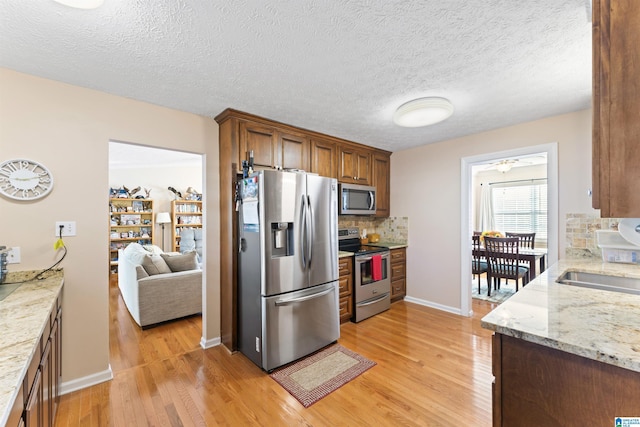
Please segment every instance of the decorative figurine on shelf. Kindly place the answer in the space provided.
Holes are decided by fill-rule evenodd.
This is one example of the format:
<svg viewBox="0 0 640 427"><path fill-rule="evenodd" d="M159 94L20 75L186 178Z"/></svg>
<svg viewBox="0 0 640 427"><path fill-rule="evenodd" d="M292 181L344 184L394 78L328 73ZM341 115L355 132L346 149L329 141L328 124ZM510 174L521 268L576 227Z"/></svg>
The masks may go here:
<svg viewBox="0 0 640 427"><path fill-rule="evenodd" d="M127 189L123 185L123 187L117 190L116 198L128 198L129 194Z"/></svg>
<svg viewBox="0 0 640 427"><path fill-rule="evenodd" d="M169 185L168 190L172 192L176 198L176 200L181 199L182 199L182 194L174 188L170 186Z"/></svg>
<svg viewBox="0 0 640 427"><path fill-rule="evenodd" d="M150 195L151 189L144 188L145 196L145 198L150 198Z"/></svg>
<svg viewBox="0 0 640 427"><path fill-rule="evenodd" d="M190 200L196 201L200 201L202 200L201 195L201 193L199 193L192 187L188 187L186 191L187 195L188 193L187 199Z"/></svg>
<svg viewBox="0 0 640 427"><path fill-rule="evenodd" d="M133 195L137 193L137 192L141 190L140 186L137 186L137 187L130 191L129 192L129 197L133 198Z"/></svg>

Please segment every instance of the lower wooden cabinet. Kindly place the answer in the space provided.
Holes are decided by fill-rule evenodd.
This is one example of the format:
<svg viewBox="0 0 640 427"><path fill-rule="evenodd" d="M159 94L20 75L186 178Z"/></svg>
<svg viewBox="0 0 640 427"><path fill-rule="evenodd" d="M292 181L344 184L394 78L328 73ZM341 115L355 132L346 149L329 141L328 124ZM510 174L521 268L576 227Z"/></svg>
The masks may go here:
<svg viewBox="0 0 640 427"><path fill-rule="evenodd" d="M54 427L56 412L60 397L59 393L61 376L61 321L62 311L61 302L62 294L57 297L57 303L50 315L33 358L29 364L20 390L12 407L6 426L11 427L17 426L36 427Z"/></svg>
<svg viewBox="0 0 640 427"><path fill-rule="evenodd" d="M391 301L393 302L403 299L406 294L406 248L400 248L390 250L391 286Z"/></svg>
<svg viewBox="0 0 640 427"><path fill-rule="evenodd" d="M640 373L512 337L496 333L493 338L493 374L495 378L493 386L493 426L533 426L613 426L615 417L636 417L640 412Z"/></svg>
<svg viewBox="0 0 640 427"><path fill-rule="evenodd" d="M340 322L343 323L349 321L353 315L353 257L344 257L338 259L339 273L339 304Z"/></svg>

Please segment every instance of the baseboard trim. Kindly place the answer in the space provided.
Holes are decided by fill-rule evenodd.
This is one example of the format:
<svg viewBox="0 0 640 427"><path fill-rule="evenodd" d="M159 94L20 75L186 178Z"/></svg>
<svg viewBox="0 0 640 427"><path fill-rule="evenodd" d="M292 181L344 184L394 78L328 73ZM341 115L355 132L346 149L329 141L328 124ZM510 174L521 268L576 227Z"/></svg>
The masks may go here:
<svg viewBox="0 0 640 427"><path fill-rule="evenodd" d="M460 308L452 307L436 303L429 301L406 296L403 301L409 302L428 307L455 314L462 315Z"/></svg>
<svg viewBox="0 0 640 427"><path fill-rule="evenodd" d="M204 337L202 337L200 343L201 347L204 349L212 348L221 344L221 338L219 337L207 340L206 341Z"/></svg>
<svg viewBox="0 0 640 427"><path fill-rule="evenodd" d="M113 380L113 372L110 365L109 365L108 369L88 376L61 383L60 390L59 390L61 395L67 394L73 392L108 381Z"/></svg>

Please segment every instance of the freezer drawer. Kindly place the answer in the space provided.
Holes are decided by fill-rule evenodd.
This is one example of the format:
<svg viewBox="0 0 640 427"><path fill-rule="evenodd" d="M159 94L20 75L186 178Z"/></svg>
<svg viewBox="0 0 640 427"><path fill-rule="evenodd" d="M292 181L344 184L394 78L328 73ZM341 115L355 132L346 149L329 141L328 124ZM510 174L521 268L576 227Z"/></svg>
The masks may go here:
<svg viewBox="0 0 640 427"><path fill-rule="evenodd" d="M340 335L338 293L338 280L327 284L317 286L303 290L270 297L262 297L262 312L265 317L263 324L262 357L262 368L268 371L310 354L337 340Z"/></svg>

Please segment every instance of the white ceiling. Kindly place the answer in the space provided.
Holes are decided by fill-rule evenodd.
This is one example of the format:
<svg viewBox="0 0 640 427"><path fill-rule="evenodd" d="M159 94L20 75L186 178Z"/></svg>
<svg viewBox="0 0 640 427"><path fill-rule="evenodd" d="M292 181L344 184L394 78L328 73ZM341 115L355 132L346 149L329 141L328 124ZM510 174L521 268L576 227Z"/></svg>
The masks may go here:
<svg viewBox="0 0 640 427"><path fill-rule="evenodd" d="M227 106L282 122L394 151L591 107L591 24L588 19L588 0L449 0L445 1L371 0L229 0L106 0L98 10L75 10L51 1L0 0L0 66L18 71L215 118ZM449 98L456 108L452 118L427 128L401 128L392 123L392 112L409 99L431 95Z"/></svg>

